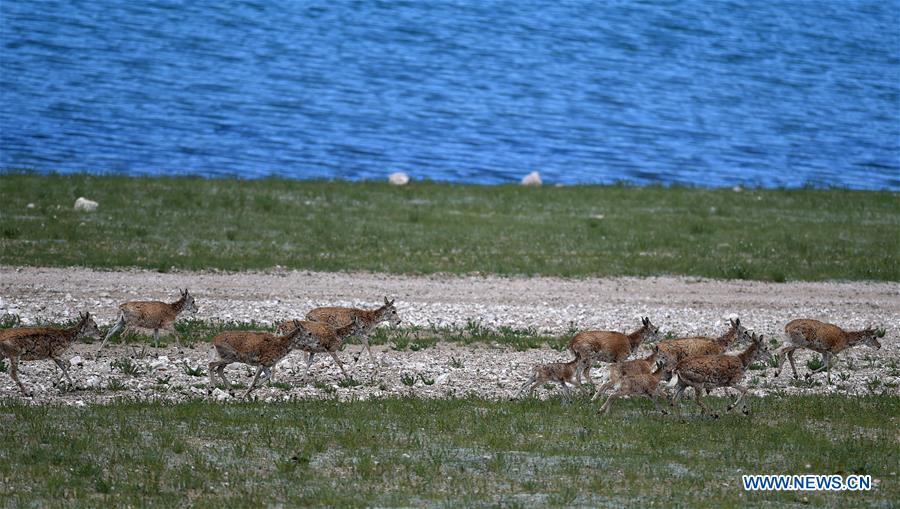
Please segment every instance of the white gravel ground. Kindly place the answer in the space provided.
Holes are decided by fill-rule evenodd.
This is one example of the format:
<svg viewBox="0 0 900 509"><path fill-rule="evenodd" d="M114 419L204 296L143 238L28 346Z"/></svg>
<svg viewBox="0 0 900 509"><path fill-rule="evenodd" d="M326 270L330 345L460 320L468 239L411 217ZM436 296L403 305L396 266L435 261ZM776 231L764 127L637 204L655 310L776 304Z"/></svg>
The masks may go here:
<svg viewBox="0 0 900 509"><path fill-rule="evenodd" d="M749 371L745 379L759 396L773 393L866 393L870 391L900 393L900 361L897 325L900 321L900 284L863 282L775 283L709 280L683 277L578 279L433 276L414 277L374 274L320 273L281 271L242 273L198 272L99 271L76 268L59 269L0 267L0 313L18 313L26 324L43 319L58 320L76 316L79 311L92 311L101 326L109 325L115 317L118 302L136 299L175 300L178 288L190 288L200 308L197 318L266 322L303 315L310 308L321 305L375 306L385 294L396 299L401 318L414 325L463 325L472 318L488 326L532 327L557 334L570 328L623 330L634 328L640 315L649 316L665 332L714 335L723 329L726 316L739 316L748 327L780 340L784 323L801 316L822 319L853 329L875 324L889 328L880 350L858 347L841 354L832 375L835 385L826 385L823 373L802 384L791 380L789 366L776 381L773 370ZM426 397L478 396L492 398L512 397L534 363L566 360L570 354L545 347L522 352L494 345L467 346L442 344L415 352L394 350L387 346L374 348L380 365L375 369L364 352L352 375L361 385L340 388L338 369L327 356L317 361L306 380L302 379L302 354L293 352L278 368L278 386L264 386L254 394L261 400L317 397L364 398L404 394ZM79 388L64 393L52 385L57 369L50 361L23 362L19 376L34 393L34 403L91 404L122 398L177 400L196 398L233 399L225 391L208 392L207 378L187 375L181 364L206 365L211 354L210 347L151 349L140 359L129 346L108 347L101 359L92 360L96 345L75 344L66 356L74 359L71 374ZM134 357L143 374L127 376L109 364L119 357ZM0 374L0 398L20 397L11 378ZM249 384L249 368L234 365L227 372L232 381ZM350 363L362 347L352 344L340 355ZM805 374L810 352L798 352L798 367ZM595 368L595 379L605 380L605 367ZM540 390L541 397L555 394L555 390ZM125 388L110 391L116 380ZM412 387L401 382L415 377Z"/></svg>

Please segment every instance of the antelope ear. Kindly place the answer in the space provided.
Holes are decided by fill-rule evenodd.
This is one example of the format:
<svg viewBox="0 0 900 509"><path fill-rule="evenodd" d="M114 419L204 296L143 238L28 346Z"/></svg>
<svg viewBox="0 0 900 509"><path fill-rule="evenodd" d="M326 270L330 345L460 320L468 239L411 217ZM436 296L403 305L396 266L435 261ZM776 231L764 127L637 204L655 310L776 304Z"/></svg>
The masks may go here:
<svg viewBox="0 0 900 509"><path fill-rule="evenodd" d="M650 323L649 317L643 317L642 320L642 324L646 326L647 325Z"/></svg>
<svg viewBox="0 0 900 509"><path fill-rule="evenodd" d="M740 318L735 318L735 319L731 321L733 326L736 328L740 326Z"/></svg>

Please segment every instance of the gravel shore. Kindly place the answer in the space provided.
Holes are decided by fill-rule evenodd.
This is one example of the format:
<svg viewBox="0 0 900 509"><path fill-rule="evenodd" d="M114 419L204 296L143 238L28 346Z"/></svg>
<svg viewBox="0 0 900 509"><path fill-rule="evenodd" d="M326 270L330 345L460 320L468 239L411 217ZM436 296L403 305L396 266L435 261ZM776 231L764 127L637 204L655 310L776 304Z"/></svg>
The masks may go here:
<svg viewBox="0 0 900 509"><path fill-rule="evenodd" d="M798 382L791 381L789 366L776 381L773 370L749 371L746 378L757 396L773 393L863 393L875 390L898 393L900 361L896 324L900 323L900 284L865 282L775 283L712 280L679 277L578 279L435 276L404 276L362 273L316 273L278 270L246 273L194 272L159 273L140 270L102 271L80 269L0 267L0 313L18 314L25 323L72 318L80 311L92 311L102 327L112 323L119 302L137 299L175 300L178 288L190 288L200 308L197 318L265 322L304 315L309 308L324 305L376 306L384 295L395 299L403 322L419 325L463 325L469 320L479 320L486 326L531 327L558 334L573 326L579 329L631 330L642 316L650 316L664 333L714 335L723 330L725 318L738 315L749 328L780 340L785 322L798 317L819 318L854 330L874 323L889 328L879 351L860 346L842 353L832 373L835 385L826 385L823 374ZM545 347L522 352L495 345L442 345L417 351L396 351L387 346L374 348L380 366L371 364L364 352L352 374L359 386L340 387L340 373L329 357L317 361L306 380L302 380L302 354L293 352L278 368L278 385L262 387L255 395L262 400L314 397L362 398L409 394L425 397L451 397L473 395L491 398L513 397L533 364L567 359L570 354ZM182 363L205 366L211 353L209 347L150 349L143 358L134 358L142 374L132 377L109 365L115 358L136 356L131 347L117 345L104 352L104 357L91 361L96 345L75 344L66 355L74 360L70 373L80 388L63 393L51 386L57 368L48 361L25 362L20 369L20 378L35 394L35 403L90 404L122 398L177 400L196 398L233 399L222 390L209 394L206 377L189 376ZM17 389L8 375L0 375L0 397L18 397ZM249 384L246 367L232 366L227 372L233 381ZM813 353L797 351L798 367L803 374ZM352 363L361 346L353 344L340 355ZM606 368L595 368L595 379L605 380ZM553 395L555 390L539 390L541 396Z"/></svg>

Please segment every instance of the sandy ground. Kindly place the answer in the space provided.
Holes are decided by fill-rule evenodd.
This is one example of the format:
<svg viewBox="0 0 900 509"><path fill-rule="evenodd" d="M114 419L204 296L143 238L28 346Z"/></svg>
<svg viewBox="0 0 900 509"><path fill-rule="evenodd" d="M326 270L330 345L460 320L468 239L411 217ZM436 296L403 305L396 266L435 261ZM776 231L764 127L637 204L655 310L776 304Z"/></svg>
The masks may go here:
<svg viewBox="0 0 900 509"><path fill-rule="evenodd" d="M709 280L683 277L578 279L433 276L414 277L376 274L318 273L278 270L262 273L107 271L73 268L63 269L0 267L0 313L18 314L26 324L45 319L59 320L76 316L79 311L92 311L102 327L114 320L118 303L135 299L175 300L178 288L190 288L200 308L197 318L268 321L301 316L310 308L322 305L375 306L385 295L395 298L403 321L418 325L463 325L469 320L479 320L488 327L507 325L560 333L571 328L617 330L634 329L640 316L648 316L666 333L715 335L724 329L724 318L738 315L749 328L780 340L783 325L792 318L809 317L833 322L851 329L876 324L889 328L880 351L860 346L842 353L832 374L835 384L827 385L822 374L800 383L791 380L789 367L775 380L773 370L748 372L746 380L758 396L777 392L800 393L865 393L873 390L898 393L900 362L897 325L900 321L900 284L863 282L777 283ZM352 375L361 384L341 388L339 372L329 357L318 360L304 381L301 353L292 353L278 369L279 386L265 386L255 394L262 400L313 397L365 398L409 393L425 397L477 396L512 397L534 363L566 360L570 354L545 347L522 352L495 345L464 346L443 344L416 352L392 350L388 345L376 348L377 367L363 354ZM130 347L114 346L100 359L92 360L96 345L75 344L66 356L74 359L71 373L79 389L62 393L51 384L56 367L47 361L24 362L20 377L36 393L32 401L83 404L126 397L175 400L197 398L232 399L224 390L209 394L206 377L188 376L181 365L206 365L211 354L209 347L150 349L139 359ZM143 373L137 376L124 375L109 363L119 357L133 357ZM0 397L17 397L18 391L6 375L0 376ZM249 368L234 366L227 371L233 381L249 384ZM359 345L350 345L341 355L351 363L359 352ZM801 374L812 354L804 351L797 356ZM604 381L606 368L598 367L594 378ZM119 391L108 389L114 379L125 387ZM540 396L552 395L556 390L539 390Z"/></svg>

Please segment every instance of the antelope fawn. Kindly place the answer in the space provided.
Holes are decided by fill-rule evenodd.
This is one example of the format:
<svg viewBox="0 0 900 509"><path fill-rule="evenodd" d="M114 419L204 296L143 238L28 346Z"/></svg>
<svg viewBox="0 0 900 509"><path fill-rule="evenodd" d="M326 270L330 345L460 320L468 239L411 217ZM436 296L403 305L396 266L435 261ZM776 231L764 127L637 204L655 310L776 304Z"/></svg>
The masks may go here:
<svg viewBox="0 0 900 509"><path fill-rule="evenodd" d="M785 333L787 340L784 345L776 349L775 353L778 359L778 365L775 376L780 375L785 355L789 359L794 378L798 377L794 359L794 351L800 348L807 348L823 355L823 366L813 371L815 373L825 369L827 374L827 381L831 385L830 370L831 366L837 354L846 349L861 343L880 350L881 346L877 338L884 337L886 330L882 328L868 328L857 331L846 331L835 325L811 319L799 319L789 322L785 327Z"/></svg>
<svg viewBox="0 0 900 509"><path fill-rule="evenodd" d="M599 387L591 399L592 402L602 393L615 385L620 380L628 376L647 375L653 373L655 367L657 363L657 352L654 350L651 354L644 358L624 361L619 363L610 364L610 371L609 380Z"/></svg>
<svg viewBox="0 0 900 509"><path fill-rule="evenodd" d="M583 373L589 383L593 384L590 374L591 365L594 360L615 363L622 362L645 341L652 342L658 337L659 329L651 323L649 318L644 317L640 328L627 335L619 332L607 331L584 331L577 334L570 340L569 350L573 352L580 363L576 376L579 384Z"/></svg>
<svg viewBox="0 0 900 509"><path fill-rule="evenodd" d="M735 342L749 341L750 335L745 327L741 325L740 319L729 320L730 328L722 335L714 339L699 336L660 341L655 348L658 353L658 361L667 367L670 373L679 362L687 358L703 355L714 355L723 354L730 345Z"/></svg>
<svg viewBox="0 0 900 509"><path fill-rule="evenodd" d="M727 408L729 412L743 400L748 390L746 386L738 385L742 379L748 366L756 360L771 361L772 357L762 335L751 334L751 344L743 351L736 354L726 354L706 355L688 358L678 363L674 370L674 375L670 386L678 385L672 400L672 405L676 406L686 388L690 386L694 389L696 402L701 407L703 415L709 410L703 403L701 397L701 389L709 390L720 387L734 387L741 393L736 401ZM746 402L743 407L743 412L749 415L749 409ZM714 414L714 418L718 418L718 414Z"/></svg>
<svg viewBox="0 0 900 509"><path fill-rule="evenodd" d="M624 375L617 378L614 385L615 391L608 398L598 411L598 414L604 415L608 412L613 400L623 396L632 395L646 395L652 400L656 409L665 415L667 411L659 406L658 398L666 399L659 386L659 383L667 368L663 365L657 365L655 371Z"/></svg>
<svg viewBox="0 0 900 509"><path fill-rule="evenodd" d="M578 358L566 363L560 362L545 364L541 364L533 367L531 377L522 384L517 394L518 396L528 388L528 395L531 396L535 388L548 381L558 382L564 390L566 398L569 398L570 392L566 382L572 383L577 386L581 384L575 380L578 363Z"/></svg>
<svg viewBox="0 0 900 509"><path fill-rule="evenodd" d="M304 375L304 379L307 374L316 353L329 353L337 364L345 378L350 378L336 353L347 337L367 333L369 327L373 327L375 323L364 324L362 320L354 316L350 324L334 329L321 322L309 321L294 321L312 334L314 339L311 343L302 345L298 347L309 354Z"/></svg>
<svg viewBox="0 0 900 509"><path fill-rule="evenodd" d="M89 313L79 314L79 320L73 327L66 329L61 329L46 327L19 327L0 330L0 354L10 360L9 372L11 377L15 382L24 396L30 396L18 378L18 364L20 360L27 361L49 359L53 360L67 380L70 386L75 386L68 373L67 362L59 358L69 347L74 340L79 337L90 337L98 340L101 334L95 322Z"/></svg>
<svg viewBox="0 0 900 509"><path fill-rule="evenodd" d="M307 313L305 320L324 323L333 329L337 329L350 324L353 316L357 317L361 320L367 331L372 329L377 323L388 322L393 327L399 326L401 321L394 305L394 300L389 300L385 296L383 305L373 310L345 307L323 307L315 308ZM360 334L359 338L364 345L373 364L377 364L371 351L368 339L368 334ZM286 324L290 324L289 320L279 325L278 331Z"/></svg>
<svg viewBox="0 0 900 509"><path fill-rule="evenodd" d="M186 288L181 293L180 298L172 304L158 301L132 301L124 303L119 306L119 312L117 320L109 330L101 343L96 355L98 356L106 342L117 332L124 327L139 327L154 330L154 346L159 347L159 329L164 329L177 337L173 324L178 315L184 312L196 313L198 309L192 296Z"/></svg>
<svg viewBox="0 0 900 509"><path fill-rule="evenodd" d="M210 362L208 366L211 386L216 384L214 374L218 374L229 391L231 387L223 372L229 364L237 362L259 367L250 386L242 397L246 398L256 386L261 373L265 374L263 381L271 377L271 368L294 349L315 344L316 340L310 332L296 320L293 329L285 334L278 335L266 332L238 331L224 331L215 336L211 341L220 359Z"/></svg>

